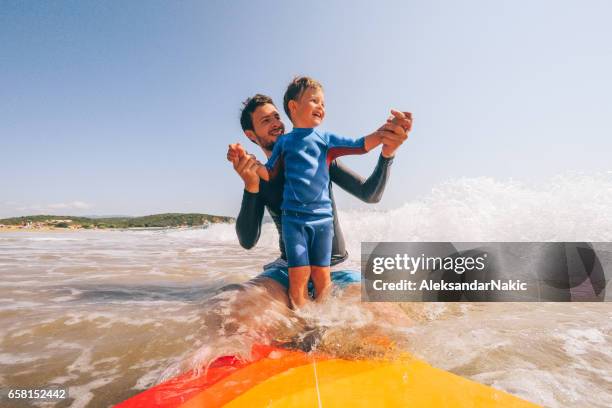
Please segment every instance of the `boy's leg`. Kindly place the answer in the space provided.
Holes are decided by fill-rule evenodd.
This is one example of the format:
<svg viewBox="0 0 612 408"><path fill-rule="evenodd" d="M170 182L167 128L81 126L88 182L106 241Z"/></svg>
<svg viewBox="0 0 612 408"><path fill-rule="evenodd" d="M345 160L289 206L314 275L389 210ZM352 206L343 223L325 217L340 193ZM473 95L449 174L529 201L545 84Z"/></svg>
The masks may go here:
<svg viewBox="0 0 612 408"><path fill-rule="evenodd" d="M297 267L292 267L288 268L289 280L289 290L288 288L290 304L293 309L301 308L303 306L310 300L308 294L308 282L311 275L311 270L310 266L301 266Z"/></svg>
<svg viewBox="0 0 612 408"><path fill-rule="evenodd" d="M299 308L305 305L309 301L308 290L308 283L310 276L310 269L308 257L308 248L305 229L304 231L304 221L297 217L284 213L282 219L283 238L288 262L289 288L288 290L289 298L292 308Z"/></svg>
<svg viewBox="0 0 612 408"><path fill-rule="evenodd" d="M315 292L315 300L318 302L324 301L331 290L332 284L330 274L330 267L311 266L311 279L312 279Z"/></svg>
<svg viewBox="0 0 612 408"><path fill-rule="evenodd" d="M315 292L315 301L323 301L330 291L332 286L330 274L330 266L333 235L333 217L324 217L311 222L309 232L311 233L309 250L311 270L311 277Z"/></svg>

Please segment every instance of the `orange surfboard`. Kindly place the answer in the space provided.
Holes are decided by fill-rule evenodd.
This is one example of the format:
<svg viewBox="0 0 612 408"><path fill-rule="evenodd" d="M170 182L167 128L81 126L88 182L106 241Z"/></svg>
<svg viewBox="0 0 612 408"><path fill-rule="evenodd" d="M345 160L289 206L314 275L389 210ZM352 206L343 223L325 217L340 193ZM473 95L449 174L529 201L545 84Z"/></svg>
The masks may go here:
<svg viewBox="0 0 612 408"><path fill-rule="evenodd" d="M495 389L433 367L422 361L408 357L396 361L360 360L355 361L332 358L321 354L283 349L270 346L254 345L250 361L246 362L231 356L221 357L210 365L209 369L197 376L189 372L151 388L117 405L118 408L153 407L175 408L218 407L377 407L535 407L536 405L500 390Z"/></svg>

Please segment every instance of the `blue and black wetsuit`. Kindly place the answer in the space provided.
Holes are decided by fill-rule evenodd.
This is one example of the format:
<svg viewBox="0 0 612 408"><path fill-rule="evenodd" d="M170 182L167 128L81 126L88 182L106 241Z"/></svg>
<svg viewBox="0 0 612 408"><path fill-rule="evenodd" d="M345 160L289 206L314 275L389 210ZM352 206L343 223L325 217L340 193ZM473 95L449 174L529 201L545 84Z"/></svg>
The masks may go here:
<svg viewBox="0 0 612 408"><path fill-rule="evenodd" d="M285 184L281 208L283 216L282 221L282 230L287 260L289 267L309 266L330 266L333 234L333 215L331 201L329 194L329 165L337 157L342 155L366 153L365 138L353 139L341 137L329 132L321 132L312 128L294 128L291 132L280 137L275 145L271 156L266 165L272 179L282 172L285 178Z"/></svg>
<svg viewBox="0 0 612 408"><path fill-rule="evenodd" d="M366 180L358 175L337 159L332 161L329 167L330 182L329 187L329 195L331 200L334 230L332 249L331 265L337 265L344 261L348 256L345 243L334 200L332 185L336 184L349 193L365 202L374 203L380 201L389 176L393 158L386 158L380 155L377 163L371 175ZM286 257L282 232L282 212L281 207L284 188L284 177L282 173L268 182L261 180L258 193L252 193L244 190L241 206L236 222L236 230L239 241L242 247L249 249L255 246L260 238L262 222L265 208L275 224L279 235L279 243L280 259L286 261ZM280 283L288 286L286 279L279 279ZM283 268L273 268L274 272Z"/></svg>

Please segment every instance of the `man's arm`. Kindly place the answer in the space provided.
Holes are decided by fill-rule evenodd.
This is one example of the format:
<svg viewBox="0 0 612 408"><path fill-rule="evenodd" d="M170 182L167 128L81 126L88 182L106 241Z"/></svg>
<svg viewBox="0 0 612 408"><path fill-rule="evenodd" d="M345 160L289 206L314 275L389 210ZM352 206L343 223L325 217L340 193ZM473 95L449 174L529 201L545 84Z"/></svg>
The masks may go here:
<svg viewBox="0 0 612 408"><path fill-rule="evenodd" d="M382 135L383 148L377 164L372 174L365 180L347 167L336 160L332 161L330 167L330 179L351 194L365 202L371 203L375 203L380 201L390 174L390 169L396 149L407 139L407 133L411 130L412 124L412 117L411 113L392 110L392 115L383 126L373 133L373 135Z"/></svg>
<svg viewBox="0 0 612 408"><path fill-rule="evenodd" d="M230 145L227 156L228 160L232 162L234 169L244 182L244 190L241 208L236 221L236 231L241 246L246 249L252 248L258 241L260 235L264 209L265 206L259 194L260 186L260 180L257 174L257 169L262 165L258 163L254 156L246 154L238 154L236 150L236 145Z"/></svg>
<svg viewBox="0 0 612 408"><path fill-rule="evenodd" d="M333 182L352 195L367 203L378 203L382 197L387 182L390 175L390 168L393 162L393 158L386 158L380 154L377 164L372 173L366 180L338 160L334 160L331 164L330 169L330 177Z"/></svg>
<svg viewBox="0 0 612 408"><path fill-rule="evenodd" d="M261 165L257 160L254 155L248 154L240 144L237 143L229 145L227 156L227 160L231 162L236 173L240 176L244 183L246 190L253 193L259 192L259 185L260 179L258 175L258 170Z"/></svg>
<svg viewBox="0 0 612 408"><path fill-rule="evenodd" d="M259 193L252 193L244 189L241 207L236 222L236 232L241 246L246 249L252 249L257 243L260 236L265 204L259 197Z"/></svg>

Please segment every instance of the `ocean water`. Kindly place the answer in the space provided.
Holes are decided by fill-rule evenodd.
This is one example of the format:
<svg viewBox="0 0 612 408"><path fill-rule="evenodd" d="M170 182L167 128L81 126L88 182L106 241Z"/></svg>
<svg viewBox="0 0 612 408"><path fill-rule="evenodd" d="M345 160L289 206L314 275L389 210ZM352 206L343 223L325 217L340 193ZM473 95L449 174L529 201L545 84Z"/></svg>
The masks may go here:
<svg viewBox="0 0 612 408"><path fill-rule="evenodd" d="M277 309L261 310L266 295L250 288L251 297L246 302L243 291L218 292L226 284L240 284L257 275L262 265L277 257L277 236L272 224L266 224L257 248L247 251L238 246L233 225L219 224L206 229L142 231L15 232L0 235L0 387L34 387L52 383L70 386L70 400L54 405L41 403L37 406L110 406L186 369L203 369L216 356L236 353L246 355L252 342L265 342L317 349L346 358L381 357L390 350L364 346L363 336L380 334L393 340L393 352L410 352L433 365L550 407L608 407L612 399L612 306L608 303L509 303L479 304L405 303L393 305L395 312L378 312L359 303L359 292L338 294L326 304L296 314ZM351 257L342 267L358 269L361 241L612 241L612 173L564 175L536 185L486 178L453 180L436 187L431 193L389 211L340 211L340 217Z"/></svg>

